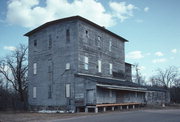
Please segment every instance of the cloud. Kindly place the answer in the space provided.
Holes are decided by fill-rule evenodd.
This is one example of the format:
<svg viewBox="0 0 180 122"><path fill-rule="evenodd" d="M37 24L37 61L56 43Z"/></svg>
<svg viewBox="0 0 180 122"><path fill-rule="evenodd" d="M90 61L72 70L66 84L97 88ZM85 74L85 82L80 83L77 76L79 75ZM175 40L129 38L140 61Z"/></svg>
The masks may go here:
<svg viewBox="0 0 180 122"><path fill-rule="evenodd" d="M16 47L12 46L4 46L3 49L7 50L12 51L16 50Z"/></svg>
<svg viewBox="0 0 180 122"><path fill-rule="evenodd" d="M177 49L172 49L171 52L173 53L177 53Z"/></svg>
<svg viewBox="0 0 180 122"><path fill-rule="evenodd" d="M163 56L165 55L161 52L156 52L155 55L158 56Z"/></svg>
<svg viewBox="0 0 180 122"><path fill-rule="evenodd" d="M145 56L143 56L141 51L135 51L128 53L126 56L126 58L133 59L140 59L144 57Z"/></svg>
<svg viewBox="0 0 180 122"><path fill-rule="evenodd" d="M167 61L167 59L163 58L159 58L161 59L155 59L151 62L156 63L162 63Z"/></svg>
<svg viewBox="0 0 180 122"><path fill-rule="evenodd" d="M126 2L109 2L109 5L110 7L113 11L113 15L120 19L121 23L122 22L126 19L133 16L133 12L136 8L137 10L137 7L131 4L128 4L127 6Z"/></svg>
<svg viewBox="0 0 180 122"><path fill-rule="evenodd" d="M127 6L125 2L119 2L121 3L115 2L111 2L109 3L110 9L112 11L107 11L105 8L99 1L95 0L74 0L70 3L69 0L45 0L45 5L41 6L39 0L12 0L8 2L6 20L8 23L30 28L38 26L46 22L57 19L66 17L71 16L79 15L88 19L102 26L108 27L112 26L116 24L117 19L119 19L123 21L131 16L133 16L133 11L135 8L135 6L131 4L127 4Z"/></svg>
<svg viewBox="0 0 180 122"><path fill-rule="evenodd" d="M144 10L146 12L150 11L149 10L149 7L145 7Z"/></svg>
<svg viewBox="0 0 180 122"><path fill-rule="evenodd" d="M141 70L141 71L146 69L146 67L144 66L139 66L138 69Z"/></svg>

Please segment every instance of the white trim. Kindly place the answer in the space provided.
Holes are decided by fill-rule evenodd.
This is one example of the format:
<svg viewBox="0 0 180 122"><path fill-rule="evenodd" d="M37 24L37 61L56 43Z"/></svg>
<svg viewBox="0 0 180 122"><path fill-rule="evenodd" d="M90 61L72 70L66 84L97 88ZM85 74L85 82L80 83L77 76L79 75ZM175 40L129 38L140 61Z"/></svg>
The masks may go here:
<svg viewBox="0 0 180 122"><path fill-rule="evenodd" d="M113 66L112 63L109 63L109 73L112 75Z"/></svg>

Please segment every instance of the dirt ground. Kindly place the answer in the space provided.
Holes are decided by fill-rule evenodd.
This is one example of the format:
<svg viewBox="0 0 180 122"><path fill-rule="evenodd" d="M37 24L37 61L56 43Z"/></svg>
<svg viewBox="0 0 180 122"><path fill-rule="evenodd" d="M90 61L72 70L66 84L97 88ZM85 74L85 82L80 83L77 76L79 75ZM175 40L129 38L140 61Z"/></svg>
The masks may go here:
<svg viewBox="0 0 180 122"><path fill-rule="evenodd" d="M5 112L1 111L0 114L0 122L50 122L54 120L60 119L64 119L69 118L85 116L93 115L96 113L78 113L70 114L54 113L49 114L45 113L28 112L7 112L7 111ZM128 110L124 110L121 112L126 111L135 111L149 109L166 109L164 110L169 109L180 109L180 105L176 106L171 105L171 106L162 107L158 107L150 106L146 107L133 110L132 109ZM104 114L102 113L97 113L100 114ZM108 112L110 112L109 110ZM117 112L116 110L115 112Z"/></svg>
<svg viewBox="0 0 180 122"><path fill-rule="evenodd" d="M62 119L75 117L84 116L88 114L86 113L81 113L67 114L53 113L49 114L51 113L46 114L48 113L43 113L27 112L0 112L0 122L48 122L55 119ZM92 114L94 113L89 113Z"/></svg>

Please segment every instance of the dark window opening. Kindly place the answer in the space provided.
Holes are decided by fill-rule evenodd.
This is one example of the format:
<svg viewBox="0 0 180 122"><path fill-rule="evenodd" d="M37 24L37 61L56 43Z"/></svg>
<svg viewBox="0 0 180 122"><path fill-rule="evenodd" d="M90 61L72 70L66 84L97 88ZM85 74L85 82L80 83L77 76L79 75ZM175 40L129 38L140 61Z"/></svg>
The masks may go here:
<svg viewBox="0 0 180 122"><path fill-rule="evenodd" d="M51 99L52 97L52 86L50 84L48 87L48 99Z"/></svg>
<svg viewBox="0 0 180 122"><path fill-rule="evenodd" d="M34 45L36 48L37 44L37 40L34 40Z"/></svg>
<svg viewBox="0 0 180 122"><path fill-rule="evenodd" d="M86 31L86 36L89 37L89 34L87 30Z"/></svg>
<svg viewBox="0 0 180 122"><path fill-rule="evenodd" d="M70 41L70 30L68 28L66 31L66 42L69 43Z"/></svg>

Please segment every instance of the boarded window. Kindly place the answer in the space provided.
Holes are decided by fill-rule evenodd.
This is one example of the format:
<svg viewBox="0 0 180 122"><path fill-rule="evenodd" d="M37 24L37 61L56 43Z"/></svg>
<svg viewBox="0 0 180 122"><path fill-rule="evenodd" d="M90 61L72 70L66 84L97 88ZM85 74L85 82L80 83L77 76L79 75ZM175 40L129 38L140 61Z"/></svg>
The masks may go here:
<svg viewBox="0 0 180 122"><path fill-rule="evenodd" d="M66 63L66 70L69 70L70 68L70 63Z"/></svg>
<svg viewBox="0 0 180 122"><path fill-rule="evenodd" d="M51 49L52 47L52 39L51 35L49 35L48 48Z"/></svg>
<svg viewBox="0 0 180 122"><path fill-rule="evenodd" d="M37 46L37 40L33 40L35 41L33 42L35 47Z"/></svg>
<svg viewBox="0 0 180 122"><path fill-rule="evenodd" d="M113 66L112 63L109 63L109 73L112 74L112 70Z"/></svg>
<svg viewBox="0 0 180 122"><path fill-rule="evenodd" d="M33 66L33 74L37 74L37 63L34 63Z"/></svg>
<svg viewBox="0 0 180 122"><path fill-rule="evenodd" d="M66 84L65 88L66 92L64 93L66 93L66 97L69 98L70 96L70 84Z"/></svg>
<svg viewBox="0 0 180 122"><path fill-rule="evenodd" d="M96 44L100 49L101 45L101 37L99 35L98 38L96 41Z"/></svg>
<svg viewBox="0 0 180 122"><path fill-rule="evenodd" d="M50 84L48 87L48 99L51 99L52 97L52 86Z"/></svg>
<svg viewBox="0 0 180 122"><path fill-rule="evenodd" d="M66 42L69 43L70 41L70 30L68 28L66 31Z"/></svg>
<svg viewBox="0 0 180 122"><path fill-rule="evenodd" d="M98 72L102 72L102 68L101 70L102 67L102 63L101 60L98 60Z"/></svg>
<svg viewBox="0 0 180 122"><path fill-rule="evenodd" d="M109 41L109 51L113 50L112 49L112 41Z"/></svg>
<svg viewBox="0 0 180 122"><path fill-rule="evenodd" d="M36 98L37 96L36 91L37 93L36 88L37 87L33 87L33 98Z"/></svg>
<svg viewBox="0 0 180 122"><path fill-rule="evenodd" d="M88 70L88 66L89 60L87 56L85 56L84 59L84 69L87 70Z"/></svg>

